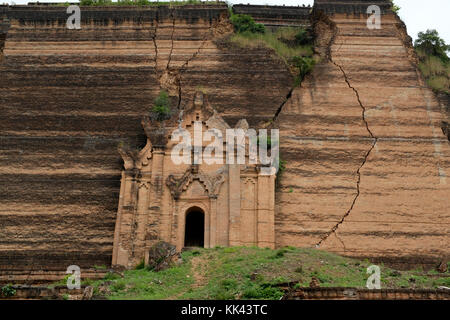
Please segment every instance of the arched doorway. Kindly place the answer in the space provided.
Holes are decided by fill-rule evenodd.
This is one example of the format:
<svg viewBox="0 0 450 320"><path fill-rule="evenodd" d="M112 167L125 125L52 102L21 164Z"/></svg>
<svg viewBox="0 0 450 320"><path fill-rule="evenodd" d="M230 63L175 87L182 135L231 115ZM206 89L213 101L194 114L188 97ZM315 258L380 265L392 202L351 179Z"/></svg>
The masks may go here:
<svg viewBox="0 0 450 320"><path fill-rule="evenodd" d="M204 230L205 218L204 211L197 207L192 207L186 211L185 236L184 243L184 247L204 247Z"/></svg>

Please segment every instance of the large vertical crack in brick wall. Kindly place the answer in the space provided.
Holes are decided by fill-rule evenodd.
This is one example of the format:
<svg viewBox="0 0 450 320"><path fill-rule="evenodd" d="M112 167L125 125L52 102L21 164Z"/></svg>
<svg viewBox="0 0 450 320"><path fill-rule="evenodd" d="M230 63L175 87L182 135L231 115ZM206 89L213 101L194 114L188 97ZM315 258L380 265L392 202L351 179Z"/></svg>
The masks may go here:
<svg viewBox="0 0 450 320"><path fill-rule="evenodd" d="M323 59L284 105L277 118L280 129L280 151L286 167L281 177L276 196L276 225L277 245L319 246L324 250L361 258L369 257L375 262L381 260L401 268L416 264L431 265L449 256L448 247L442 244L450 240L447 230L450 223L449 208L446 194L450 191L447 176L449 168L449 144L442 132L440 107L433 93L421 82L415 62L411 60L411 43L404 34L398 34L398 17L383 8L382 29L370 31L366 25L367 16L356 12L365 9L363 3L356 6L327 3L325 13L315 10L318 51Z"/></svg>

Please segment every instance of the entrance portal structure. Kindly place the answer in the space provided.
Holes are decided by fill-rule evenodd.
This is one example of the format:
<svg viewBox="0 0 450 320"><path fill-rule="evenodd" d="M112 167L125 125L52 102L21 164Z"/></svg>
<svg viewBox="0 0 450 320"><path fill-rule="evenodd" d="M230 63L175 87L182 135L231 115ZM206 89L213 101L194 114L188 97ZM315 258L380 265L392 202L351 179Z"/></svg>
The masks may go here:
<svg viewBox="0 0 450 320"><path fill-rule="evenodd" d="M203 94L197 93L190 106L166 121L153 121L146 117L141 121L147 137L147 145L139 152L120 147L119 151L124 161L124 169L122 173L119 203L115 231L112 264L133 267L144 259L148 261L147 253L151 245L160 240L172 243L180 250L185 246L202 246L206 247L246 245L273 248L275 244L274 227L274 208L275 174L269 175L262 173L261 164L249 164L247 151L245 164L226 164L226 153L222 153L223 163L175 164L171 156L173 148L180 143L173 134L177 128L187 130L194 138L194 125L201 125L203 133L213 129L221 131L223 138L229 126L208 103ZM240 120L236 127L245 131L249 129L246 120ZM202 141L200 150L204 150L212 141ZM248 136L244 145L248 151Z"/></svg>

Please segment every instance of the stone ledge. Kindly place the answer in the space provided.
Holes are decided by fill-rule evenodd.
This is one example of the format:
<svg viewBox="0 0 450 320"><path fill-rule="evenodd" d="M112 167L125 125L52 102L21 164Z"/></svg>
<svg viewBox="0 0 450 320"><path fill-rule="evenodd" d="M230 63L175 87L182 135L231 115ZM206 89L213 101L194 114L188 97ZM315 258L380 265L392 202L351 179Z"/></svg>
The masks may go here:
<svg viewBox="0 0 450 320"><path fill-rule="evenodd" d="M278 285L286 293L282 300L450 300L450 290L442 289L374 289L337 287L317 288L311 288L307 287L294 289L293 287L296 283L287 283Z"/></svg>
<svg viewBox="0 0 450 320"><path fill-rule="evenodd" d="M228 8L226 4L219 3L212 5L188 5L171 7L167 6L91 6L81 7L81 21L86 22L91 21L99 23L107 23L104 21L113 21L115 25L127 21L142 22L167 19L173 19L186 20L189 24L201 19L206 20L217 19L225 14L228 14ZM13 21L16 20L23 24L31 22L45 24L52 24L52 22L65 23L68 17L65 6L42 6L38 5L8 6L1 5L0 8L0 14L4 14L9 19Z"/></svg>

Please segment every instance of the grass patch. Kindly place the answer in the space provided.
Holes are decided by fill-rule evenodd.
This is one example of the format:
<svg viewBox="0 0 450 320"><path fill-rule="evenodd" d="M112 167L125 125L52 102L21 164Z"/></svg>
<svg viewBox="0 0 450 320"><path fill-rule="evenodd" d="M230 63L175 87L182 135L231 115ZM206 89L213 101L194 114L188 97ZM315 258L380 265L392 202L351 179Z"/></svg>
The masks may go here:
<svg viewBox="0 0 450 320"><path fill-rule="evenodd" d="M108 274L107 272L103 278L103 280L115 280L121 278L117 273L112 272L108 272Z"/></svg>
<svg viewBox="0 0 450 320"><path fill-rule="evenodd" d="M94 269L97 270L106 270L107 268L107 266L103 265L94 265Z"/></svg>
<svg viewBox="0 0 450 320"><path fill-rule="evenodd" d="M47 286L50 288L58 286L66 286L68 280L71 275L72 274L68 274L66 275L61 279L60 280L50 284L50 285Z"/></svg>
<svg viewBox="0 0 450 320"><path fill-rule="evenodd" d="M95 294L102 294L99 289L103 286L108 286L108 291L107 298L114 300L121 299L136 299L141 300L152 299L165 299L174 298L179 294L189 289L193 282L193 279L190 272L190 265L188 259L182 265L158 272L150 271L146 269L139 269L126 271L124 277L105 278L104 280L100 280L93 283ZM186 258L187 254L182 255Z"/></svg>
<svg viewBox="0 0 450 320"><path fill-rule="evenodd" d="M268 31L264 33L255 33L249 32L237 33L232 36L231 41L242 47L251 47L255 48L262 47L268 47L274 50L278 55L286 60L286 61L297 56L312 56L313 52L312 45L310 44L297 45L293 42L288 41L294 41L296 34L304 30L300 28L284 27L286 28L280 28L275 32Z"/></svg>
<svg viewBox="0 0 450 320"><path fill-rule="evenodd" d="M420 60L419 64L419 68L425 79L427 83L434 91L438 92L442 92L450 94L450 62L445 62L441 59L435 56L425 54L424 52L419 49L415 49L418 55Z"/></svg>
<svg viewBox="0 0 450 320"><path fill-rule="evenodd" d="M218 247L211 249L198 249L182 253L183 264L159 272L143 269L125 271L123 278L118 276L105 276L105 279L93 281L94 294L103 295L110 299L219 299L223 300L246 299L279 299L284 294L277 285L286 282L295 282L297 287L308 287L313 277L318 279L321 287L349 287L364 288L369 275L365 270L372 264L369 260L361 261L343 257L317 249L286 247L275 250L252 247L231 247L225 248ZM439 274L433 271L427 273L421 270L397 271L380 264L382 288L431 288L435 289L439 286L450 286L449 273Z"/></svg>
<svg viewBox="0 0 450 320"><path fill-rule="evenodd" d="M392 11L396 13L397 15L401 9L401 7L399 7L399 6L395 4L393 0L390 0L390 1L392 5L391 10L392 8Z"/></svg>
<svg viewBox="0 0 450 320"><path fill-rule="evenodd" d="M427 84L434 90L440 92L444 92L448 94L450 94L450 80L448 77L440 76L434 76L436 77L431 77L427 79Z"/></svg>

